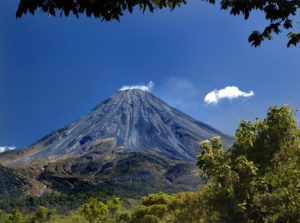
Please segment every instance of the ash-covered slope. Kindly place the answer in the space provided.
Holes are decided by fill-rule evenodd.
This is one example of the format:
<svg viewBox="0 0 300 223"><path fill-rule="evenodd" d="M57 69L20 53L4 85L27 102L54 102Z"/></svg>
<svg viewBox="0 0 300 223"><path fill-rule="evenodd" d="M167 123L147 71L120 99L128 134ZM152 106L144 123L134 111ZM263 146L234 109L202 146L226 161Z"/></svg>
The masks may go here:
<svg viewBox="0 0 300 223"><path fill-rule="evenodd" d="M88 150L89 146L98 140L112 137L116 138L118 146L124 146L125 151L139 151L148 152L172 159L177 160L192 161L196 159L196 155L200 153L198 142L216 136L220 136L225 146L229 147L232 141L232 138L209 126L196 120L189 116L173 108L158 98L146 91L135 89L117 91L113 96L99 105L87 115L72 123L51 133L30 147L24 152L24 156L20 156L18 161L26 162L36 158L47 158L51 156L60 157L72 152Z"/></svg>

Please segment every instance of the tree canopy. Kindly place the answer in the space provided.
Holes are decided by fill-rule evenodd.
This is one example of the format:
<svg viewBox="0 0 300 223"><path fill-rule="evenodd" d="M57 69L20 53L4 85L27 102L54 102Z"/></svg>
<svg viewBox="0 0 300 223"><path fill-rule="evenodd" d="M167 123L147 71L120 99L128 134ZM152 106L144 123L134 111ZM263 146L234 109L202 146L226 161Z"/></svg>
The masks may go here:
<svg viewBox="0 0 300 223"><path fill-rule="evenodd" d="M134 8L138 8L144 12L148 10L153 13L156 10L167 8L173 10L178 7L187 3L187 0L104 0L25 0L20 0L19 6L16 13L16 17L19 18L28 12L34 14L36 10L40 9L41 11L53 16L57 14L68 16L70 12L79 17L80 14L85 14L89 17L93 16L98 19L101 19L106 21L117 20L119 21L125 11L132 13ZM266 39L272 39L272 34L279 34L283 29L290 30L293 28L293 17L300 6L300 0L223 0L219 2L222 10L229 10L231 15L243 15L245 20L247 20L253 11L260 11L265 14L265 17L269 24L262 31L254 30L247 40L254 46L257 47ZM289 40L286 46L294 45L296 46L300 40L300 33L290 32L287 35ZM214 5L216 0L202 0Z"/></svg>
<svg viewBox="0 0 300 223"><path fill-rule="evenodd" d="M300 136L296 121L294 117L294 111L291 111L288 106L277 107L277 105L270 108L266 119L258 120L254 123L249 121L242 121L239 127L236 131L236 141L232 149L224 152L221 141L217 136L209 141L205 141L201 143L202 152L198 157L197 164L202 171L202 176L209 182L209 186L213 192L207 198L212 207L219 215L223 222L299 222L300 218Z"/></svg>
<svg viewBox="0 0 300 223"><path fill-rule="evenodd" d="M34 213L23 217L19 211L13 209L9 215L0 209L0 223L42 223L47 222L68 223L72 222L77 223L180 223L252 223L256 222L269 223L300 223L300 133L293 111L287 106L278 107L273 105L269 110L265 119L254 122L248 121L242 121L236 131L234 144L232 148L224 151L219 137L215 137L210 140L206 140L201 143L201 153L198 157L197 164L201 171L202 177L206 180L204 185L196 192L186 192L170 195L163 193L152 194L142 198L138 205L134 205L129 208L123 205L122 201L117 197L104 203L94 198L74 211L68 217L54 216L55 211L40 206Z"/></svg>

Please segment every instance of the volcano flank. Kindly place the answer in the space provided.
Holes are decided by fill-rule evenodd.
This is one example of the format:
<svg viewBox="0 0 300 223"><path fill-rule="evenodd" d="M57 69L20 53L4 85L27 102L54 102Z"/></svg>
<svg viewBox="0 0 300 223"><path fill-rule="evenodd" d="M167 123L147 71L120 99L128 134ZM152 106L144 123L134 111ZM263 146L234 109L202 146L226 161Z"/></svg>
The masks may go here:
<svg viewBox="0 0 300 223"><path fill-rule="evenodd" d="M26 162L38 158L47 158L50 156L61 157L72 152L88 150L88 145L94 141L114 137L117 142L117 146L124 146L125 152L140 151L147 152L171 159L175 160L190 161L195 161L197 154L199 154L199 147L198 142L203 140L210 139L215 136L220 136L224 146L228 148L233 139L208 125L196 120L180 111L170 106L147 91L136 89L120 90L108 99L100 104L88 114L76 121L49 134L30 147L40 149L28 154L18 160L18 162Z"/></svg>
<svg viewBox="0 0 300 223"><path fill-rule="evenodd" d="M137 197L160 191L175 193L182 191L196 191L201 184L201 180L198 169L195 164L196 157L200 152L199 141L210 139L215 136L219 136L225 147L230 147L232 138L170 106L147 91L136 89L119 91L93 109L90 113L74 122L54 131L29 147L0 154L0 163L6 167L1 169L7 174L10 170L4 168L12 169L15 175L10 176L15 179L2 184L8 185L15 181L17 191L7 192L4 197L13 197L17 194L24 197L29 196L38 196L56 194L67 194L73 196L94 192L108 195L121 196L130 198Z"/></svg>

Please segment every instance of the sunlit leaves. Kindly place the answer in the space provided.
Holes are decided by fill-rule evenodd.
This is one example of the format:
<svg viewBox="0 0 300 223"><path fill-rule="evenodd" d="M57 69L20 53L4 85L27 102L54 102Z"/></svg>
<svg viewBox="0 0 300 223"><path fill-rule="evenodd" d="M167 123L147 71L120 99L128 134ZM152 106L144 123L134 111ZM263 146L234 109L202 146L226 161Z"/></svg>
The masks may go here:
<svg viewBox="0 0 300 223"><path fill-rule="evenodd" d="M98 202L96 198L91 198L89 203L86 203L81 206L77 211L72 213L73 222L81 222L86 221L90 223L114 222L120 217L120 211L123 202L120 200L121 199L117 197L112 200L107 201L105 205L103 202L99 201ZM125 218L125 216L122 217Z"/></svg>
<svg viewBox="0 0 300 223"><path fill-rule="evenodd" d="M198 166L203 172L203 176L211 181L210 186L213 190L213 194L210 198L215 211L220 213L221 222L297 222L300 218L300 198L298 186L300 181L300 153L299 132L294 116L296 112L291 110L285 105L281 107L273 106L268 110L267 117L262 120L258 120L254 123L249 121L242 121L236 131L236 140L234 146L228 151L224 151L219 146L218 138L214 138L210 141L206 141L201 144L202 153L198 157Z"/></svg>

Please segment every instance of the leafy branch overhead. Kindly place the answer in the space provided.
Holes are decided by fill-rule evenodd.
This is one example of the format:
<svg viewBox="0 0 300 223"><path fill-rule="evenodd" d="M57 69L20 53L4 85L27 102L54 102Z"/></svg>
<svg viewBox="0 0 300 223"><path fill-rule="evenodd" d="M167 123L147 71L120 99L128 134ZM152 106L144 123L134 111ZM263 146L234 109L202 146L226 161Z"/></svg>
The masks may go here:
<svg viewBox="0 0 300 223"><path fill-rule="evenodd" d="M291 17L295 16L297 10L300 6L300 0L221 0L221 8L225 10L230 10L230 14L234 15L238 15L242 14L246 21L249 17L251 12L257 10L263 12L267 21L269 22L269 25L265 27L264 31L253 31L248 40L252 45L256 47L260 45L263 40L268 39L268 40L272 39L272 33L278 34L284 29L289 29L293 28L293 22ZM295 45L295 47L300 40L300 34L298 34L291 32L287 35L289 39L287 46ZM216 2L213 0L206 0L213 4Z"/></svg>
<svg viewBox="0 0 300 223"><path fill-rule="evenodd" d="M25 0L20 0L19 6L15 16L19 18L28 12L34 14L37 9L54 16L57 13L67 16L72 13L78 17L81 14L85 14L89 17L93 16L98 19L99 18L105 21L118 20L118 22L126 10L132 13L134 8L137 7L144 12L147 10L153 12L158 9L170 8L172 10L182 5L187 3L186 0L104 0ZM234 15L238 15L242 14L246 21L249 17L251 12L258 10L264 13L266 20L270 23L264 29L263 31L254 30L247 40L254 46L257 47L266 39L272 39L272 34L279 34L284 29L289 30L293 28L293 22L292 17L296 15L297 10L300 6L300 0L223 0L219 3L222 10L230 10L230 14ZM296 46L300 41L300 33L289 32L287 36L289 40L287 46L294 45ZM215 0L202 0L215 5Z"/></svg>
<svg viewBox="0 0 300 223"><path fill-rule="evenodd" d="M120 21L120 16L123 16L124 11L128 10L131 14L133 12L133 8L137 6L144 12L148 9L151 13L156 9L170 8L173 10L176 6L180 6L182 4L186 4L186 0L112 0L63 0L34 0L36 1L28 0L20 0L19 6L16 15L18 19L20 17L28 11L33 14L37 9L41 9L42 11L54 16L58 11L62 17L62 15L68 16L70 12L71 12L78 17L80 13L81 14L85 14L89 17L93 16L96 18L101 18L106 21L116 20Z"/></svg>

